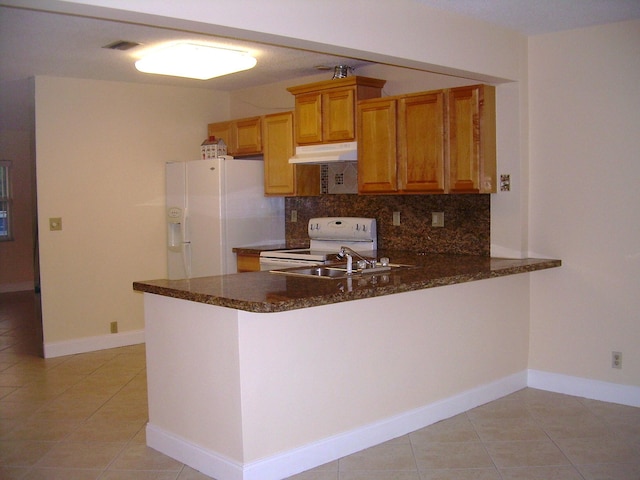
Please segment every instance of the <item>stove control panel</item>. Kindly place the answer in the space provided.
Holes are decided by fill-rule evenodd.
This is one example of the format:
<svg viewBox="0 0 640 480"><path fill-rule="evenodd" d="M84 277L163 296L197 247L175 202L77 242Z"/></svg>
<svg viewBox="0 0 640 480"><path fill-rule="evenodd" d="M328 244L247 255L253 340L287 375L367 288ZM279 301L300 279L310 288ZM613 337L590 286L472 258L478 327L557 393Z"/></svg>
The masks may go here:
<svg viewBox="0 0 640 480"><path fill-rule="evenodd" d="M309 238L313 240L354 241L371 241L376 239L376 219L372 218L352 217L321 217L309 219L308 230Z"/></svg>

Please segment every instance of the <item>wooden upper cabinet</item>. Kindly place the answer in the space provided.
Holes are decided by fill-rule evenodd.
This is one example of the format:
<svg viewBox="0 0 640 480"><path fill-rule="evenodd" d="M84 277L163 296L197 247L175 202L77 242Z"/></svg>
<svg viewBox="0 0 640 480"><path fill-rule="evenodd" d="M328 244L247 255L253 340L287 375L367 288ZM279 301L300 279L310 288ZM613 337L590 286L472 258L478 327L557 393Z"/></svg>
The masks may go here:
<svg viewBox="0 0 640 480"><path fill-rule="evenodd" d="M227 146L227 152L229 155L233 155L232 149L232 123L233 122L229 121L222 122L212 123L208 125L208 137L216 137L216 140L222 139Z"/></svg>
<svg viewBox="0 0 640 480"><path fill-rule="evenodd" d="M380 97L385 81L371 78L354 76L341 79L329 80L286 89L295 96L295 140L297 145L346 142L355 140L357 128L356 111L356 104L357 100Z"/></svg>
<svg viewBox="0 0 640 480"><path fill-rule="evenodd" d="M383 98L358 103L358 189L359 193L394 193L398 192L397 177L397 157L396 138L397 124L396 119L397 101L392 98Z"/></svg>
<svg viewBox="0 0 640 480"><path fill-rule="evenodd" d="M322 95L323 123L323 140L326 142L340 142L353 141L356 137L356 117L355 88L338 89L331 90Z"/></svg>
<svg viewBox="0 0 640 480"><path fill-rule="evenodd" d="M445 96L443 91L363 101L358 103L359 128L358 132L359 144L358 172L360 193L443 193L445 189L445 167L446 157L445 134Z"/></svg>
<svg viewBox="0 0 640 480"><path fill-rule="evenodd" d="M283 113L264 116L263 127L263 138L265 173L264 179L265 183L265 194L280 195L294 195L295 173L293 167L288 161L294 154L293 131L293 115L290 111Z"/></svg>
<svg viewBox="0 0 640 480"><path fill-rule="evenodd" d="M289 159L294 155L293 124L293 112L288 112L263 116L263 144L265 171L264 178L266 195L280 196L303 195L320 195L320 165L302 165L290 164Z"/></svg>
<svg viewBox="0 0 640 480"><path fill-rule="evenodd" d="M480 193L491 193L496 192L495 88L485 85L473 86L418 93L358 102L358 161L359 193L398 194Z"/></svg>
<svg viewBox="0 0 640 480"><path fill-rule="evenodd" d="M322 126L322 95L319 93L312 93L296 96L295 105L295 136L297 144L312 144L322 142L323 137Z"/></svg>
<svg viewBox="0 0 640 480"><path fill-rule="evenodd" d="M235 134L234 149L235 155L248 155L259 154L263 152L262 137L262 121L261 117L251 117L253 118L242 119L234 121L235 127Z"/></svg>
<svg viewBox="0 0 640 480"><path fill-rule="evenodd" d="M460 87L449 90L448 98L449 132L449 193L493 193L497 192L496 161L495 99L495 88L487 85L476 85L468 87Z"/></svg>
<svg viewBox="0 0 640 480"><path fill-rule="evenodd" d="M249 118L213 123L208 125L208 132L209 136L215 136L217 140L222 138L227 145L227 153L234 156L255 155L262 153L262 129L261 125L262 121L261 117L253 117Z"/></svg>
<svg viewBox="0 0 640 480"><path fill-rule="evenodd" d="M446 107L444 91L406 96L398 100L398 155L399 187L401 191L408 193L445 193L445 183L446 146L445 135Z"/></svg>

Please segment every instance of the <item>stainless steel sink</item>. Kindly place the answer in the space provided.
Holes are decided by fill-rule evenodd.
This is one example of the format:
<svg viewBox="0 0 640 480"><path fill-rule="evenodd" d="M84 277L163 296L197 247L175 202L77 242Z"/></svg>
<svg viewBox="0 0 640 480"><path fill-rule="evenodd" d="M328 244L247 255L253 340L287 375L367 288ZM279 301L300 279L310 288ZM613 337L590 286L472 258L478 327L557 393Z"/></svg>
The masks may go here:
<svg viewBox="0 0 640 480"><path fill-rule="evenodd" d="M351 274L347 273L347 269L346 264L334 264L336 265L313 266L271 270L270 273L297 276L326 279L342 279L354 276L366 275L371 274L388 272L394 269L412 267L412 265L396 264L390 264L386 266L378 265L375 267L371 267L364 269L354 269Z"/></svg>

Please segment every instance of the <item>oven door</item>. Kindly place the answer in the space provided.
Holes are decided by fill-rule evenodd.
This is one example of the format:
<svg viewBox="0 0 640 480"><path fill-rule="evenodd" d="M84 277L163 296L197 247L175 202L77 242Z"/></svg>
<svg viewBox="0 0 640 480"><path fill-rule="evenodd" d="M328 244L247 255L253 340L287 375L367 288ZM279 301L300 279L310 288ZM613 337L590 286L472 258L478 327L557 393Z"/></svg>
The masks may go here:
<svg viewBox="0 0 640 480"><path fill-rule="evenodd" d="M260 271L267 271L276 269L289 268L304 266L310 266L321 265L325 263L324 261L316 260L295 259L287 258L276 258L272 256L270 257L260 257Z"/></svg>

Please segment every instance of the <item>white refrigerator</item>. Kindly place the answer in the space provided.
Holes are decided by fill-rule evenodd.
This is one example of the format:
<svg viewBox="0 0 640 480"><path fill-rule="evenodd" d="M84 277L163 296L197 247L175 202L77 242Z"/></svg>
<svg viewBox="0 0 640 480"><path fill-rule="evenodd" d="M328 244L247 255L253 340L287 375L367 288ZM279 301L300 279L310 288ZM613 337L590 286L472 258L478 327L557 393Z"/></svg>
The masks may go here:
<svg viewBox="0 0 640 480"><path fill-rule="evenodd" d="M264 197L264 162L260 160L236 159L228 156L213 159L166 163L166 202L168 279L178 279L227 274L237 272L235 255L232 251L233 247L284 243L285 237L284 214L284 199L280 197Z"/></svg>

